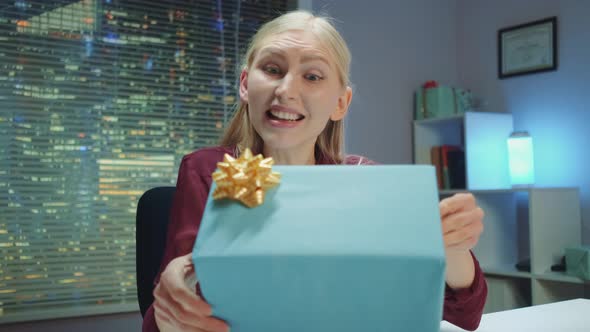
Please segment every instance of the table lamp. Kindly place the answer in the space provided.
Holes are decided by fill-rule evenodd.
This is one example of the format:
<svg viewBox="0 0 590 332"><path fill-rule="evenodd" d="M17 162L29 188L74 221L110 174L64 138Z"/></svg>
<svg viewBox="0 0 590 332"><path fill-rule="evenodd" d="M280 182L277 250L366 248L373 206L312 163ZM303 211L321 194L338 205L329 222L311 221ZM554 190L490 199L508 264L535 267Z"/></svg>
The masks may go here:
<svg viewBox="0 0 590 332"><path fill-rule="evenodd" d="M527 131L515 131L507 138L508 152L509 166L511 183L513 187L526 187L534 185L534 168L533 145L532 138Z"/></svg>

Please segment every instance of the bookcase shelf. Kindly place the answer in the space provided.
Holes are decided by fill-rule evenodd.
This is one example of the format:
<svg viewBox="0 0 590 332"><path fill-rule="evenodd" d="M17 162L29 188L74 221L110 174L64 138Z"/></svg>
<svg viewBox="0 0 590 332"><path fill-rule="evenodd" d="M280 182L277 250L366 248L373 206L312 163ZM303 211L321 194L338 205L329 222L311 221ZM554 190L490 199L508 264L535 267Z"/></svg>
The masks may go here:
<svg viewBox="0 0 590 332"><path fill-rule="evenodd" d="M567 283L582 284L586 284L586 285L590 284L590 281L583 280L583 279L568 275L563 272L557 272L550 271L543 273L534 275L534 279L535 278L539 280L554 281Z"/></svg>
<svg viewBox="0 0 590 332"><path fill-rule="evenodd" d="M586 281L580 278L574 277L562 272L548 271L544 273L534 274L529 272L521 271L517 270L514 266L507 265L503 266L480 266L486 275L491 276L496 276L509 277L529 279L536 279L540 280L561 282L565 283L582 284L590 284L590 281Z"/></svg>
<svg viewBox="0 0 590 332"><path fill-rule="evenodd" d="M509 180L506 139L513 130L512 115L507 113L484 113L468 112L464 114L442 119L428 119L413 121L414 162L418 164L431 164L429 148L446 144L462 146L465 151L466 189L439 190L441 198L468 191L473 194L484 211L484 231L474 251L486 276L489 292L484 312L493 312L587 296L590 283L563 273L551 271L551 266L560 262L567 246L581 245L581 222L579 193L578 188L542 188L536 187L512 188ZM518 271L515 264L525 260L530 260L530 271Z"/></svg>
<svg viewBox="0 0 590 332"><path fill-rule="evenodd" d="M528 279L532 278L532 273L517 270L514 266L507 265L501 266L488 266L482 265L481 267L485 274L491 276L498 276L509 277L524 278Z"/></svg>
<svg viewBox="0 0 590 332"><path fill-rule="evenodd" d="M450 196L457 193L469 192L473 194L482 193L488 194L493 193L509 193L526 192L530 192L534 190L545 189L545 190L549 189L556 190L563 190L572 189L569 187L536 187L533 186L529 187L524 187L505 189L497 189L475 190L460 189L440 190L439 195Z"/></svg>
<svg viewBox="0 0 590 332"><path fill-rule="evenodd" d="M507 150L507 139L513 130L512 114L507 113L475 112L465 112L467 113L446 118L419 120L413 122L414 142L414 161L418 164L431 164L431 150L433 146L447 145L462 146L465 152L465 174L467 189L473 190L482 189L510 189L511 187L508 169Z"/></svg>

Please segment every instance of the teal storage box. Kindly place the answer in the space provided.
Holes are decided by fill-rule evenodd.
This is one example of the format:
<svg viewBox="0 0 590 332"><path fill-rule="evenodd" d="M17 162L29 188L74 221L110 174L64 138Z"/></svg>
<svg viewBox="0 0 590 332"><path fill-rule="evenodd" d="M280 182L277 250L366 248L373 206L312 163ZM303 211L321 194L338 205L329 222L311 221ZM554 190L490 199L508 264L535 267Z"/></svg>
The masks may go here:
<svg viewBox="0 0 590 332"><path fill-rule="evenodd" d="M568 275L572 275L586 280L590 280L590 246L580 246L576 247L565 248L566 265L566 270Z"/></svg>
<svg viewBox="0 0 590 332"><path fill-rule="evenodd" d="M467 110L471 108L471 93L467 90L457 88L453 88L445 86L423 89L419 89L416 93L416 100L415 119L418 120L430 118L437 118L446 117L459 114L463 114Z"/></svg>
<svg viewBox="0 0 590 332"><path fill-rule="evenodd" d="M421 119L441 117L450 116L455 114L456 106L456 101L453 89L445 86L424 89L419 89L416 94L416 119Z"/></svg>
<svg viewBox="0 0 590 332"><path fill-rule="evenodd" d="M434 168L426 165L404 166L379 165L375 166L281 166L272 168L281 173L281 183L267 192L265 202L260 206L251 209L235 201L223 200L215 201L209 196L193 253L193 259L203 295L212 306L214 315L229 322L232 332L287 331L325 332L394 331L439 332L443 303L445 262Z"/></svg>

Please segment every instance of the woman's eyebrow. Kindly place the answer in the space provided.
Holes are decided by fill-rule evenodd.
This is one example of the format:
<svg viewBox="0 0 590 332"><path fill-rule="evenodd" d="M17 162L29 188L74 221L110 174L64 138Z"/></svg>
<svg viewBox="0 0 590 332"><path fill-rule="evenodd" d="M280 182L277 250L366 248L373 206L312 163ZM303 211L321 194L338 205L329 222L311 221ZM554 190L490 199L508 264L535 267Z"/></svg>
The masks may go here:
<svg viewBox="0 0 590 332"><path fill-rule="evenodd" d="M286 51L282 49L270 46L268 46L261 49L259 53L260 57L273 56L278 56L284 58L287 56ZM323 54L314 52L315 53L305 53L301 58L302 63L314 61L319 61L323 62L330 67L330 63L327 59Z"/></svg>
<svg viewBox="0 0 590 332"><path fill-rule="evenodd" d="M285 51L282 50L278 48L272 47L265 47L260 50L260 56L275 55L282 57L285 57Z"/></svg>
<svg viewBox="0 0 590 332"><path fill-rule="evenodd" d="M330 64L327 59L326 57L321 54L317 53L311 53L309 54L304 54L301 59L302 64L303 63L305 62L318 61L324 62L326 65L330 66Z"/></svg>

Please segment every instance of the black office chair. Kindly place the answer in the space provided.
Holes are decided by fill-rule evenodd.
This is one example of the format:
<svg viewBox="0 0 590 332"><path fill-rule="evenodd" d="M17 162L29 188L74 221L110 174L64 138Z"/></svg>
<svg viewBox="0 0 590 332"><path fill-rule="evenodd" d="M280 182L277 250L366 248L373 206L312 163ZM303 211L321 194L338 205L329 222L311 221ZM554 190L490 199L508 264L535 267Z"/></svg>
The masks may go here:
<svg viewBox="0 0 590 332"><path fill-rule="evenodd" d="M157 187L149 190L144 193L139 200L137 207L136 222L136 271L138 300L141 313L143 317L154 299L152 294L154 287L153 282L159 270L160 264L163 257L166 241L167 228L172 202L176 188L174 187Z"/></svg>

